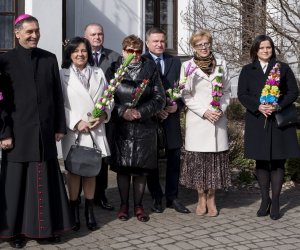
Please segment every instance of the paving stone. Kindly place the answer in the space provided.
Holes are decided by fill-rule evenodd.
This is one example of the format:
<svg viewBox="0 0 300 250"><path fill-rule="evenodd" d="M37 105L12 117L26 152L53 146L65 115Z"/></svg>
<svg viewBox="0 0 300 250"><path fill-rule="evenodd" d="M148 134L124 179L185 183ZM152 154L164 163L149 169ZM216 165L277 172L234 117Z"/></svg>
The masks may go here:
<svg viewBox="0 0 300 250"><path fill-rule="evenodd" d="M187 214L181 214L172 209L167 209L161 214L151 213L152 199L148 191L145 192L143 204L150 217L149 223L141 223L133 216L132 195L130 195L130 219L124 223L116 218L116 211L105 211L98 207L95 207L96 216L100 229L92 232L85 227L84 205L80 205L80 211L82 223L82 228L77 232L72 231L63 235L61 244L40 244L34 240L28 240L25 250L60 250L64 249L71 250L120 250L166 250L170 249L203 250L237 250L258 249L269 250L274 249L281 250L300 249L300 186L296 185L293 189L282 192L281 209L284 214L280 220L272 221L268 216L261 218L256 217L256 212L260 204L259 193L240 190L227 192L217 191L217 205L221 208L219 217L213 218L196 216L195 213L197 193L180 187L180 201L194 212ZM120 205L118 191L115 181L115 175L110 173L109 185L107 196L110 202L116 207ZM11 249L9 243L0 240L0 250Z"/></svg>

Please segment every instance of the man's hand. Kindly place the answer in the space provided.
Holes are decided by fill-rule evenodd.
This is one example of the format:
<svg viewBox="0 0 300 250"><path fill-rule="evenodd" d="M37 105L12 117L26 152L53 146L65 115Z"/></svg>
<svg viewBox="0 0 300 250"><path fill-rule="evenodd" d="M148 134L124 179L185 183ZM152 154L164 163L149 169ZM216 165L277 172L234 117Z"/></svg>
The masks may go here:
<svg viewBox="0 0 300 250"><path fill-rule="evenodd" d="M169 113L175 113L176 112L178 107L176 103L175 104L170 106L166 106L164 110Z"/></svg>
<svg viewBox="0 0 300 250"><path fill-rule="evenodd" d="M0 141L0 145L3 150L12 149L13 147L12 138L8 138L4 139Z"/></svg>
<svg viewBox="0 0 300 250"><path fill-rule="evenodd" d="M55 138L58 143L64 136L64 134L62 133L55 133Z"/></svg>

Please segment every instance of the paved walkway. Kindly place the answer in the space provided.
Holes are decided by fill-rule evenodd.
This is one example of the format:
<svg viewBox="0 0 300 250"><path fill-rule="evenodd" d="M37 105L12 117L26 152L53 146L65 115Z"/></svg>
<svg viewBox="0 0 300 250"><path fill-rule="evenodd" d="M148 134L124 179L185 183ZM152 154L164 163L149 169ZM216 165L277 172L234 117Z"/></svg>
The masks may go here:
<svg viewBox="0 0 300 250"><path fill-rule="evenodd" d="M235 249L239 250L250 249L263 249L267 250L276 249L284 250L291 249L300 249L300 186L282 192L281 205L283 216L279 221L272 221L269 217L259 218L255 216L259 203L259 196L258 192L239 191L217 192L217 203L220 214L217 218L200 217L193 214L180 214L171 209L167 209L161 214L155 214L150 212L151 200L149 193L145 192L144 205L151 218L147 223L139 222L133 215L133 210L131 206L131 218L126 222L119 221L116 217L116 211L111 212L96 208L96 216L100 229L91 233L85 228L83 215L84 209L81 204L81 212L83 225L79 232L71 232L63 236L60 244L53 245L49 244L42 245L33 240L27 242L26 249L100 249L111 250L116 249L129 250L142 249L157 250L170 249L174 250L181 249L201 249L205 250L214 249ZM180 197L182 201L190 210L194 211L196 206L196 192L181 188ZM110 184L107 195L115 207L119 207L119 198L115 180L115 173L109 172ZM9 243L0 241L0 249L10 249Z"/></svg>

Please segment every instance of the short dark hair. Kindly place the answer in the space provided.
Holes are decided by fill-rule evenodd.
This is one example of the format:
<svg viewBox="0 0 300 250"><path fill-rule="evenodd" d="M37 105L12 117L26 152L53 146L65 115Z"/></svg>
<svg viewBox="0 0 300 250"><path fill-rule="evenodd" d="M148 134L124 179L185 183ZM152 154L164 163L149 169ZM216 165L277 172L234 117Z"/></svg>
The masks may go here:
<svg viewBox="0 0 300 250"><path fill-rule="evenodd" d="M28 16L30 17L25 18L18 22L14 25L15 30L19 30L23 28L23 23L28 22L37 22L35 23L39 24L38 20L34 17L32 16Z"/></svg>
<svg viewBox="0 0 300 250"><path fill-rule="evenodd" d="M164 34L165 38L166 36L166 32L160 28L158 27L153 27L149 29L148 29L146 33L146 40L148 40L149 36L152 34L158 33L160 34Z"/></svg>
<svg viewBox="0 0 300 250"><path fill-rule="evenodd" d="M64 68L69 68L71 65L72 64L71 55L81 43L85 44L88 54L88 61L87 63L92 66L94 65L94 61L92 55L92 49L90 43L86 38L80 37L75 37L68 41L64 49L62 63L61 67Z"/></svg>
<svg viewBox="0 0 300 250"><path fill-rule="evenodd" d="M273 40L268 36L263 34L264 35L258 35L254 40L250 49L250 57L253 63L256 59L257 61L257 53L259 49L261 42L265 41L269 41L271 45L272 49L272 54L270 59L276 58L276 54L275 47Z"/></svg>

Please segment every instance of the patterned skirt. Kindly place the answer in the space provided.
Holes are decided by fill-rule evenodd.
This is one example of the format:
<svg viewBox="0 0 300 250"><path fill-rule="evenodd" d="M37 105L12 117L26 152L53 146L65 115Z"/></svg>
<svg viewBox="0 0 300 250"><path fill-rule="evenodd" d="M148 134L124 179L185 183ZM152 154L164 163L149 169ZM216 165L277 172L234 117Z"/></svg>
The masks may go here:
<svg viewBox="0 0 300 250"><path fill-rule="evenodd" d="M228 151L218 152L197 152L185 151L182 155L182 163L180 179L180 184L188 188L197 190L201 189L205 190L212 189L225 189L231 186L231 178L229 166L229 156Z"/></svg>

